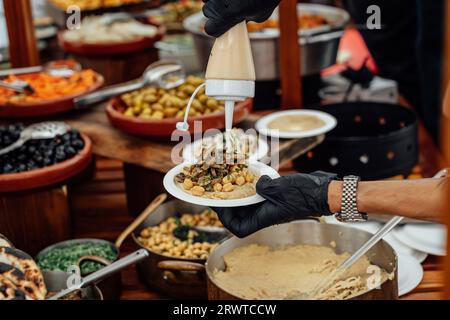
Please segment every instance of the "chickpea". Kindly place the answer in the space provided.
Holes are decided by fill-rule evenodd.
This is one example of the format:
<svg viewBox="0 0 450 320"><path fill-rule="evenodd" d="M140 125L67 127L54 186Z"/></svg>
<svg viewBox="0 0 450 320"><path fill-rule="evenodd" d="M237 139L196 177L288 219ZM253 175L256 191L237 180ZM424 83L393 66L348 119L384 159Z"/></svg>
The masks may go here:
<svg viewBox="0 0 450 320"><path fill-rule="evenodd" d="M152 105L151 108L156 111L163 111L164 109L163 105L159 103L156 103Z"/></svg>
<svg viewBox="0 0 450 320"><path fill-rule="evenodd" d="M236 184L239 186L241 186L245 184L246 182L245 178L243 176L239 176L236 180Z"/></svg>
<svg viewBox="0 0 450 320"><path fill-rule="evenodd" d="M155 119L163 119L164 117L164 113L161 111L155 111L152 115L151 117Z"/></svg>
<svg viewBox="0 0 450 320"><path fill-rule="evenodd" d="M125 112L124 115L130 117L134 117L134 113L132 108L128 108Z"/></svg>
<svg viewBox="0 0 450 320"><path fill-rule="evenodd" d="M213 187L214 191L219 192L221 192L223 188L222 184L218 183L216 183Z"/></svg>
<svg viewBox="0 0 450 320"><path fill-rule="evenodd" d="M203 196L205 192L205 189L204 188L199 186L196 186L191 189L193 195L198 196Z"/></svg>
<svg viewBox="0 0 450 320"><path fill-rule="evenodd" d="M228 183L223 186L223 191L226 192L232 192L234 189L234 187L232 183Z"/></svg>
<svg viewBox="0 0 450 320"><path fill-rule="evenodd" d="M178 98L184 99L188 98L188 95L182 91L178 91L176 95L178 96L176 97L180 97Z"/></svg>
<svg viewBox="0 0 450 320"><path fill-rule="evenodd" d="M203 106L202 105L198 99L195 99L192 103L192 107L197 110L203 109L202 108Z"/></svg>
<svg viewBox="0 0 450 320"><path fill-rule="evenodd" d="M196 87L192 85L188 84L184 86L183 91L185 94L192 95L196 89Z"/></svg>
<svg viewBox="0 0 450 320"><path fill-rule="evenodd" d="M150 237L151 234L149 229L145 229L141 232L141 236L144 238L146 238Z"/></svg>
<svg viewBox="0 0 450 320"><path fill-rule="evenodd" d="M176 118L183 118L184 116L184 112L182 111L178 111L176 115Z"/></svg>
<svg viewBox="0 0 450 320"><path fill-rule="evenodd" d="M173 117L177 114L178 110L177 108L173 107L171 108L167 108L163 111L165 116L166 117Z"/></svg>
<svg viewBox="0 0 450 320"><path fill-rule="evenodd" d="M185 179L183 183L183 188L186 190L190 190L194 187L193 183L191 179Z"/></svg>
<svg viewBox="0 0 450 320"><path fill-rule="evenodd" d="M208 97L205 95L200 95L198 98L199 102L202 104L206 104L208 100Z"/></svg>
<svg viewBox="0 0 450 320"><path fill-rule="evenodd" d="M222 183L225 185L226 184L231 184L235 182L235 177L232 175L228 175L222 179Z"/></svg>
<svg viewBox="0 0 450 320"><path fill-rule="evenodd" d="M189 110L189 116L195 116L196 114L195 108L194 110L193 108Z"/></svg>
<svg viewBox="0 0 450 320"><path fill-rule="evenodd" d="M253 183L254 179L254 175L248 172L245 176L245 179L247 183Z"/></svg>
<svg viewBox="0 0 450 320"><path fill-rule="evenodd" d="M144 97L144 101L150 103L154 103L158 101L157 97L155 97L157 96L153 94L149 94Z"/></svg>
<svg viewBox="0 0 450 320"><path fill-rule="evenodd" d="M218 101L214 99L211 99L211 98L207 100L206 106L211 109L216 109L218 106Z"/></svg>

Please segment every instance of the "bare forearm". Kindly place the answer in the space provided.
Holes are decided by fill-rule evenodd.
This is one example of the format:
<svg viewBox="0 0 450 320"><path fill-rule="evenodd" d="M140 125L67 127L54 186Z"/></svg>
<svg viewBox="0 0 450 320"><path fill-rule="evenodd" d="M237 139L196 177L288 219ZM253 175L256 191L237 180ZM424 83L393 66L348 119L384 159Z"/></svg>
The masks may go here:
<svg viewBox="0 0 450 320"><path fill-rule="evenodd" d="M408 181L388 181L362 182L359 184L357 201L359 211L369 213L378 213L394 215L399 215L410 218L437 221L442 221L443 217L446 213L447 205L447 189L449 182L449 177L444 179L427 179ZM341 208L342 182L333 181L330 185L329 190L329 204L331 212L340 212Z"/></svg>

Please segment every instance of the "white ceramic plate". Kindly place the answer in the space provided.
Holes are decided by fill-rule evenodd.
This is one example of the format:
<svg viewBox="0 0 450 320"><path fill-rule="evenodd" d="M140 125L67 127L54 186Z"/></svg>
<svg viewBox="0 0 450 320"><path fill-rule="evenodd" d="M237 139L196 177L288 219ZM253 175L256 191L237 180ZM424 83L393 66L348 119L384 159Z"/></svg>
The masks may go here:
<svg viewBox="0 0 450 320"><path fill-rule="evenodd" d="M399 241L390 233L383 238L395 251L399 255L405 255L414 258L417 262L421 263L427 258L428 254L424 252L417 250L406 245ZM360 229L364 230L373 234L381 228L382 224L378 222L368 221L370 222L344 224L344 223L338 221L334 216L324 218L327 223L341 224Z"/></svg>
<svg viewBox="0 0 450 320"><path fill-rule="evenodd" d="M257 194L246 198L225 200L210 199L194 196L186 192L179 187L175 181L175 176L183 170L183 168L189 164L185 163L177 166L167 173L163 181L165 189L174 197L189 203L210 207L234 207L247 206L262 202L266 199ZM267 175L273 178L277 178L281 176L271 167L260 162L251 162L249 165L249 170L256 173L260 176Z"/></svg>
<svg viewBox="0 0 450 320"><path fill-rule="evenodd" d="M393 231L393 235L396 239L410 247L427 253L439 256L446 256L446 230L445 226L437 224L420 225L410 224L396 229Z"/></svg>
<svg viewBox="0 0 450 320"><path fill-rule="evenodd" d="M258 121L255 126L259 133L267 136L281 138L291 139L295 139L311 137L318 136L326 133L334 129L337 125L337 121L334 117L327 113L321 111L311 110L306 110L292 110L277 112L268 115L262 118ZM283 116L315 116L325 122L325 125L319 128L311 130L291 131L272 130L267 127L274 120Z"/></svg>
<svg viewBox="0 0 450 320"><path fill-rule="evenodd" d="M412 291L419 285L423 278L423 269L422 265L413 258L409 256L405 255L398 255L398 284L399 296L404 295Z"/></svg>
<svg viewBox="0 0 450 320"><path fill-rule="evenodd" d="M204 139L200 139L190 144L186 145L183 149L183 160L186 162L194 162L195 153L192 152L192 149L196 150L197 148L201 147L201 145L205 140L207 141L211 139L213 139L213 137L209 137ZM263 139L258 139L258 144L257 151L254 153L250 154L249 159L251 162L255 162L262 159L268 155L269 149L268 143Z"/></svg>

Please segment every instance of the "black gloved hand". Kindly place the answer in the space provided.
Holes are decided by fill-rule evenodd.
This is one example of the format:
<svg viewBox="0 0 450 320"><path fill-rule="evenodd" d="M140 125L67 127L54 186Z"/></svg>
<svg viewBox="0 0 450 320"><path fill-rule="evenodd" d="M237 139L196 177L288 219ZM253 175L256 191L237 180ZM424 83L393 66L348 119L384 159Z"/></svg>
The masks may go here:
<svg viewBox="0 0 450 320"><path fill-rule="evenodd" d="M268 19L280 2L280 0L202 0L206 3L203 8L203 13L208 19L205 26L206 33L214 37L218 37L237 24L245 20L257 22L262 22Z"/></svg>
<svg viewBox="0 0 450 320"><path fill-rule="evenodd" d="M285 223L310 217L316 217L326 215L331 215L328 203L328 188L331 181L336 178L337 175L323 172L316 172L309 175L305 174L295 174L272 180L270 177L266 176L261 177L256 186L258 194L268 200L265 202L246 207L232 208L213 208L218 214L220 219L225 227L238 237L245 237L261 229L278 224Z"/></svg>

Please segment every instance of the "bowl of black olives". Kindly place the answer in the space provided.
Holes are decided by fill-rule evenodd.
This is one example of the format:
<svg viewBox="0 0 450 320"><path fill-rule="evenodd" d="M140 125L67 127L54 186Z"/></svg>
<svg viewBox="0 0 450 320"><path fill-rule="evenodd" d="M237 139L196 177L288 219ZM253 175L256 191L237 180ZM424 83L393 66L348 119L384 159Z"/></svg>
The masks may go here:
<svg viewBox="0 0 450 320"><path fill-rule="evenodd" d="M73 177L85 170L92 159L92 145L90 139L76 130L72 129L65 134L51 139L31 140L27 142L21 147L6 154L0 156L0 192L14 192L39 188L60 183ZM18 140L21 132L25 127L21 124L9 124L11 125L0 126L0 149L7 147Z"/></svg>

